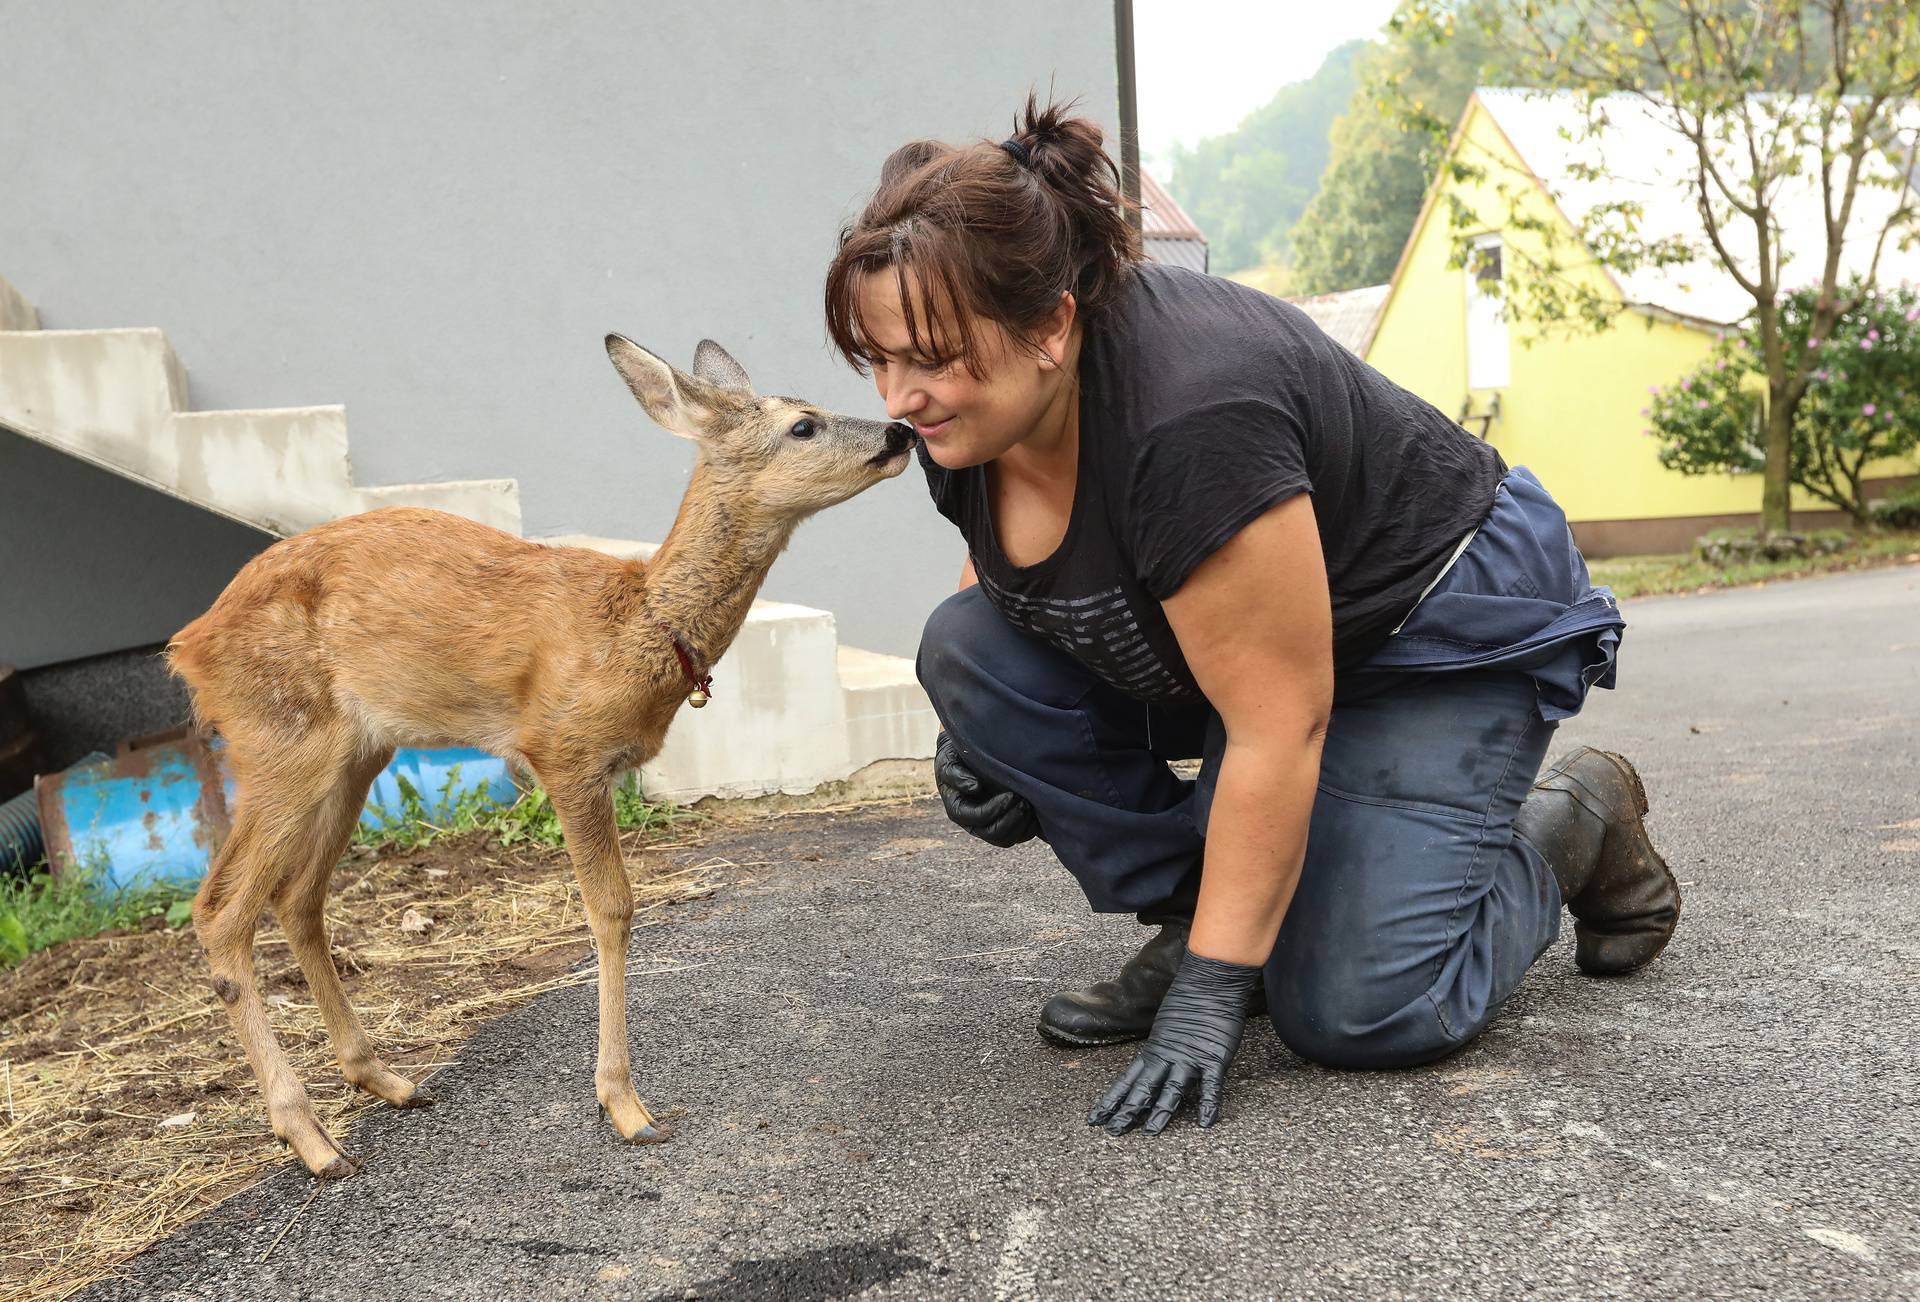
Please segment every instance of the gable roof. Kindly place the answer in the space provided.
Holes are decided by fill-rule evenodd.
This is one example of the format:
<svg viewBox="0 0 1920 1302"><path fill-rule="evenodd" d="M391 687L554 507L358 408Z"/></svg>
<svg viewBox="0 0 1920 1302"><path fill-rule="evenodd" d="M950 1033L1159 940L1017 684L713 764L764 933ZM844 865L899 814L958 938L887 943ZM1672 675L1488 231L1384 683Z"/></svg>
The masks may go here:
<svg viewBox="0 0 1920 1302"><path fill-rule="evenodd" d="M1358 356L1364 358L1391 287L1391 283L1310 296L1288 297L1287 301L1299 307L1330 337Z"/></svg>
<svg viewBox="0 0 1920 1302"><path fill-rule="evenodd" d="M1144 250L1153 261L1207 271L1208 245L1204 234L1164 187L1143 169L1139 174L1141 190L1141 225Z"/></svg>
<svg viewBox="0 0 1920 1302"><path fill-rule="evenodd" d="M1628 303L1716 325L1732 325L1751 311L1753 301L1715 257L1696 206L1695 167L1690 143L1664 122L1658 110L1636 95L1612 95L1598 101L1606 124L1598 135L1587 136L1584 99L1574 93L1480 87L1470 101L1463 127L1476 102L1484 108L1526 167L1577 230L1601 204L1633 199L1644 207L1635 233L1644 238L1680 237L1697 250L1694 259L1670 266L1607 271ZM1781 180L1773 201L1781 234L1783 286L1794 287L1817 277L1825 255L1825 218L1819 184L1819 146L1807 143L1801 174ZM1910 203L1920 191L1862 184L1857 190L1840 275L1863 274L1872 259L1874 238L1903 200ZM1897 232L1888 239L1878 270L1881 283L1920 283L1920 247L1899 250ZM1744 216L1722 225L1723 239L1744 272L1753 273L1756 241ZM1920 103L1908 103L1894 115L1903 149L1920 148ZM1894 182L1900 163L1875 150L1862 163L1868 175ZM1755 95L1749 107L1764 122L1781 100ZM1600 215L1600 229L1618 229L1618 216ZM1600 166L1603 175L1588 179L1581 166ZM1741 175L1728 144L1730 177Z"/></svg>

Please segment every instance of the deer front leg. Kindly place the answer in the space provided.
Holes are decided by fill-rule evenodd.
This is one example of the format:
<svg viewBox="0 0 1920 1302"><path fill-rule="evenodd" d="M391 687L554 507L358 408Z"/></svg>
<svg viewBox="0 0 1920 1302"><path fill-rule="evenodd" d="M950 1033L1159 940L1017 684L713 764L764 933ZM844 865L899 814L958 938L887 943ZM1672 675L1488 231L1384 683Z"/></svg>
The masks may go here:
<svg viewBox="0 0 1920 1302"><path fill-rule="evenodd" d="M610 781L557 785L543 778L564 831L597 950L599 965L599 1038L595 1085L601 1107L624 1140L636 1143L662 1143L672 1132L657 1123L636 1093L632 1080L626 1024L625 969L633 909L632 891L619 850Z"/></svg>

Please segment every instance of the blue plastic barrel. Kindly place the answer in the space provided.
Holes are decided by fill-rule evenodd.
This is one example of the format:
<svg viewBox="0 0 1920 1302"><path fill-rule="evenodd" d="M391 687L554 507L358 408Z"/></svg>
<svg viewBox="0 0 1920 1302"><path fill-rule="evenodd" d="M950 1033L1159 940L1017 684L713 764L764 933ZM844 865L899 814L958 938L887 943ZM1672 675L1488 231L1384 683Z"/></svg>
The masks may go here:
<svg viewBox="0 0 1920 1302"><path fill-rule="evenodd" d="M36 790L48 858L56 873L97 870L101 886L112 889L165 881L191 886L205 875L211 852L227 835L236 790L221 749L190 738L180 742L157 744L41 779ZM480 750L460 749L400 750L374 783L361 825L375 829L403 815L402 776L418 794L429 822L466 794L480 790L502 804L514 798L515 788L506 762Z"/></svg>

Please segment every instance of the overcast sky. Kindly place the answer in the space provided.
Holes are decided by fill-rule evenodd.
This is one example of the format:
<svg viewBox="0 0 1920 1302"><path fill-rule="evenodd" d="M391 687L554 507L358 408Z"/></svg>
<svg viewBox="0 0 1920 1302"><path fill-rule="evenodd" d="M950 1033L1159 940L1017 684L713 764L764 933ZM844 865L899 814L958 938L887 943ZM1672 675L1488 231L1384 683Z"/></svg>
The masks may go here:
<svg viewBox="0 0 1920 1302"><path fill-rule="evenodd" d="M1134 0L1139 125L1143 162L1157 177L1166 177L1172 142L1191 145L1202 138L1232 130L1245 115L1267 102L1282 85L1310 77L1330 50L1348 39L1373 37L1394 9L1392 0L1144 0Z"/></svg>

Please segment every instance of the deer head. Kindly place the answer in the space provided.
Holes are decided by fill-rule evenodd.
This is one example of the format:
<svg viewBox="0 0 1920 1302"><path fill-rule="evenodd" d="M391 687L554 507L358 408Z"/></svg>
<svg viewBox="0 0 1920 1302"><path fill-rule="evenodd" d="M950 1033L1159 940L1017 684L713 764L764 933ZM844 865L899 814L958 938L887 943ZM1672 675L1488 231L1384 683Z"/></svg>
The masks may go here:
<svg viewBox="0 0 1920 1302"><path fill-rule="evenodd" d="M716 342L701 340L689 375L620 335L610 333L605 342L613 364L650 417L668 431L698 443L701 463L733 497L743 495L772 514L794 521L845 500L905 469L914 438L905 424L860 419L833 413L798 398L755 395L744 368Z"/></svg>

